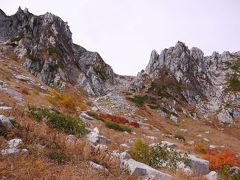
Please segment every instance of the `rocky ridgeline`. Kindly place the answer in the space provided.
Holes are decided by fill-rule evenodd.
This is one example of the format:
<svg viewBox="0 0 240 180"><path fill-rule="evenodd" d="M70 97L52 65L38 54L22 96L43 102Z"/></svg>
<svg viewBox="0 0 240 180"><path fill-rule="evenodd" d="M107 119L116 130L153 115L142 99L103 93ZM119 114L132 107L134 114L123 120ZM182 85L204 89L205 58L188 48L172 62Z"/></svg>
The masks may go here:
<svg viewBox="0 0 240 180"><path fill-rule="evenodd" d="M155 92L158 96L163 96L164 90L168 90L169 99L173 98L172 106L181 105L180 102L185 102L196 109L206 117L210 115L216 115L220 121L230 123L240 116L239 102L240 82L240 52L235 53L225 52L221 54L213 52L212 56L204 56L204 53L199 49L195 47L190 50L183 42L178 42L175 46L163 50L159 55L156 50L153 50L151 54L150 60L145 70L142 70L133 81L129 87L129 91L140 92L146 92L150 93ZM175 112L176 115L179 112Z"/></svg>
<svg viewBox="0 0 240 180"><path fill-rule="evenodd" d="M129 91L149 94L154 96L149 99L149 104L155 109L159 111L161 115L167 116L174 121L177 122L182 115L190 117L194 119L198 117L207 117L216 115L221 122L232 122L240 116L239 102L240 82L240 52L235 53L225 52L222 54L215 52L210 56L204 56L204 54L200 49L196 48L189 49L184 43L178 42L175 46L163 50L159 55L156 50L152 51L150 60L145 70L141 71L134 80L126 76L122 76L122 79L114 73L111 67L107 65L97 52L91 52L80 46L73 43L71 32L67 23L58 17L50 13L38 16L31 14L27 9L23 10L20 7L17 12L12 16L8 16L0 9L0 56L11 57L16 56L16 59L24 65L29 72L39 78L45 83L59 88L63 88L69 83L77 87L83 87L90 95L99 96L114 94L124 90L128 87Z"/></svg>
<svg viewBox="0 0 240 180"><path fill-rule="evenodd" d="M110 66L106 64L98 53L88 51L82 47L73 43L72 40L72 34L67 23L58 17L50 13L38 16L32 14L26 9L22 10L20 7L17 12L12 16L8 16L0 9L0 42L6 46L4 53L9 53L13 51L17 58L18 59L24 60L24 65L28 71L39 78L48 85L53 85L62 88L69 82L74 85L84 87L87 92L92 95L105 95L107 92L107 86L111 85L116 83L115 74Z"/></svg>

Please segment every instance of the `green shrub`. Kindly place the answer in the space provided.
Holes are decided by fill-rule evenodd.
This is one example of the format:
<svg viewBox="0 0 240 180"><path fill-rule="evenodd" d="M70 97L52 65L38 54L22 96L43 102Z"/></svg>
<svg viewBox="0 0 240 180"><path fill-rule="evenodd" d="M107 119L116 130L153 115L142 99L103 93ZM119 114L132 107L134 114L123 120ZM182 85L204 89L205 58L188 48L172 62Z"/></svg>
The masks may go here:
<svg viewBox="0 0 240 180"><path fill-rule="evenodd" d="M230 171L230 167L227 165L222 165L222 166L218 173L219 175L219 179L222 180L238 180L240 179L240 175L234 172L232 172Z"/></svg>
<svg viewBox="0 0 240 180"><path fill-rule="evenodd" d="M148 145L142 142L142 140L138 139L137 139L134 144L132 148L131 149L131 155L133 158L134 159L141 162L146 163L148 164L149 162L149 149Z"/></svg>
<svg viewBox="0 0 240 180"><path fill-rule="evenodd" d="M60 55L60 53L59 49L58 49L55 47L50 47L46 49L48 50L47 51L49 55L54 55L52 54Z"/></svg>
<svg viewBox="0 0 240 180"><path fill-rule="evenodd" d="M7 129L0 123L0 136L7 137L7 136L9 133Z"/></svg>
<svg viewBox="0 0 240 180"><path fill-rule="evenodd" d="M106 81L107 77L107 76L106 72L102 69L95 68L94 71L98 74L96 75L100 76L103 81Z"/></svg>
<svg viewBox="0 0 240 180"><path fill-rule="evenodd" d="M23 37L23 35L18 35L16 36L11 38L10 40L11 42L20 41Z"/></svg>
<svg viewBox="0 0 240 180"><path fill-rule="evenodd" d="M183 162L185 165L186 166L190 166L190 161L187 154L182 154L174 150L166 145L162 146L159 144L155 144L151 149L151 151L149 157L149 165L153 167L161 167L165 166L171 168L177 168L179 162Z"/></svg>
<svg viewBox="0 0 240 180"><path fill-rule="evenodd" d="M133 102L134 103L139 106L143 106L145 102L148 98L148 97L146 94L145 96L141 96L127 97L128 100Z"/></svg>
<svg viewBox="0 0 240 180"><path fill-rule="evenodd" d="M55 161L57 161L58 164L64 164L70 161L72 159L64 153L60 151L59 152L57 151L53 151L47 154L47 156L51 159Z"/></svg>
<svg viewBox="0 0 240 180"><path fill-rule="evenodd" d="M49 114L47 118L47 124L49 127L57 129L65 132L69 134L83 135L87 133L86 127L78 118L64 115L64 114L53 112Z"/></svg>
<svg viewBox="0 0 240 180"><path fill-rule="evenodd" d="M123 131L121 132L125 131L130 132L133 130L131 128L125 125L122 125L114 122L110 120L106 119L105 122L105 126L111 129L112 129L119 131Z"/></svg>
<svg viewBox="0 0 240 180"><path fill-rule="evenodd" d="M136 160L147 164L155 168L164 167L173 168L177 168L179 162L186 164L184 165L186 166L190 166L190 161L187 154L183 154L174 150L173 149L166 145L162 146L161 144L157 144L151 147L150 147L146 144L140 140L136 140L131 150L131 156Z"/></svg>
<svg viewBox="0 0 240 180"><path fill-rule="evenodd" d="M29 106L29 110L28 115L33 118L37 120L39 122L43 120L44 118L46 121L46 123L49 127L63 131L66 133L71 134L79 135L83 135L87 133L86 127L84 123L78 118L76 117L72 117L59 112L51 111L50 111L47 109L38 108L31 106Z"/></svg>
<svg viewBox="0 0 240 180"><path fill-rule="evenodd" d="M149 104L148 106L152 109L158 109L160 106L157 104Z"/></svg>
<svg viewBox="0 0 240 180"><path fill-rule="evenodd" d="M41 108L39 108L32 106L28 106L28 116L33 118L37 120L39 122L43 120L43 118L49 115L49 110Z"/></svg>
<svg viewBox="0 0 240 180"><path fill-rule="evenodd" d="M233 77L233 78L229 80L229 86L230 90L238 92L240 92L240 80L235 77Z"/></svg>
<svg viewBox="0 0 240 180"><path fill-rule="evenodd" d="M96 119L97 120L103 121L104 123L105 119L101 117L96 113L94 112L89 112L88 110L87 114L92 117Z"/></svg>

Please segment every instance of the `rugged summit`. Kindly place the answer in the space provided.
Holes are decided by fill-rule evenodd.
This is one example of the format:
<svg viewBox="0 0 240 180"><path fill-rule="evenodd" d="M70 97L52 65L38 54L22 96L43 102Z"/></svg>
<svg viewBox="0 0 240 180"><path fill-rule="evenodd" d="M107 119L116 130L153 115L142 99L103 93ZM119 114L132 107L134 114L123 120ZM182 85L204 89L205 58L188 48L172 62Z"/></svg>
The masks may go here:
<svg viewBox="0 0 240 180"><path fill-rule="evenodd" d="M72 34L67 23L60 18L50 13L38 16L32 14L26 9L22 10L20 7L17 12L12 16L8 16L0 9L0 43L4 43L5 47L8 51L5 50L4 53L13 51L17 58L18 59L22 59L26 68L33 74L49 85L53 85L60 88L65 86L65 82L69 82L74 85L83 87L90 95L104 95L108 92L106 87L115 83L115 74L110 66L106 64L98 53L88 51L82 47L73 43L72 38Z"/></svg>
<svg viewBox="0 0 240 180"><path fill-rule="evenodd" d="M168 94L171 95L170 99L174 99L174 104L182 102L187 102L187 105L194 106L196 111L199 110L201 114L205 117L212 115L216 115L218 119L224 122L231 122L240 116L239 102L240 82L240 52L233 53L225 52L222 54L215 52L210 56L204 56L204 53L199 49L195 47L189 49L183 42L178 42L175 46L163 50L159 55L156 50L152 51L150 59L145 71L141 71L129 87L129 91L142 92L144 91L149 93L152 89L158 96L162 96L164 92L168 88ZM180 98L176 98L177 94Z"/></svg>

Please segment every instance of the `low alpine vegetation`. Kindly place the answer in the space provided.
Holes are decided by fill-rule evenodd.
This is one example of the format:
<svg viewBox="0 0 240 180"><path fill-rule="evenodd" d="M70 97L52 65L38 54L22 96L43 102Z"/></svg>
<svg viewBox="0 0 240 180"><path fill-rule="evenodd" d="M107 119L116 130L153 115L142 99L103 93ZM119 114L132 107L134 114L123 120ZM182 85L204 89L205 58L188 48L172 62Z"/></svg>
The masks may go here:
<svg viewBox="0 0 240 180"><path fill-rule="evenodd" d="M83 98L77 95L73 95L69 93L65 92L59 92L55 90L52 90L51 95L46 97L49 102L55 106L56 106L63 109L64 110L69 113L75 113L79 110L81 110L85 108L85 106L83 102Z"/></svg>
<svg viewBox="0 0 240 180"><path fill-rule="evenodd" d="M104 123L105 123L105 126L111 129L115 129L114 130L125 132L124 131L130 132L133 130L128 126L119 124L114 122L107 119L106 119Z"/></svg>
<svg viewBox="0 0 240 180"><path fill-rule="evenodd" d="M49 152L47 155L49 158L55 161L59 164L64 164L70 161L72 159L64 153L60 151L51 151L53 152Z"/></svg>
<svg viewBox="0 0 240 180"><path fill-rule="evenodd" d="M128 100L133 102L134 103L138 106L143 106L145 102L148 98L148 96L144 95L146 96L139 96L127 97Z"/></svg>
<svg viewBox="0 0 240 180"><path fill-rule="evenodd" d="M184 154L176 151L166 145L156 144L152 146L149 146L143 142L139 139L137 140L136 140L131 150L131 154L134 159L141 162L145 163L155 168L164 167L173 168L177 168L179 163L184 163L186 167L187 166L190 166L190 159L189 161L188 156L186 153Z"/></svg>
<svg viewBox="0 0 240 180"><path fill-rule="evenodd" d="M51 111L47 109L42 108L38 108L31 106L29 106L29 116L32 117L38 121L45 121L48 126L55 129L63 131L68 134L81 135L83 135L87 133L86 127L85 125L79 118L66 115L62 113L54 111Z"/></svg>
<svg viewBox="0 0 240 180"><path fill-rule="evenodd" d="M128 120L126 118L114 115L101 113L99 114L98 114L94 112L88 112L87 114L92 117L96 119L104 122L106 127L120 131L125 131L130 132L133 130L128 126L136 127L134 128L138 128L140 127L139 123L135 122L131 122Z"/></svg>
<svg viewBox="0 0 240 180"><path fill-rule="evenodd" d="M225 165L230 166L230 167L237 166L239 167L240 165L240 157L233 153L234 152L229 151L225 151L211 150L211 149L207 151L207 153L202 157L205 159L209 161L210 165L210 169L213 170L220 170L224 164Z"/></svg>

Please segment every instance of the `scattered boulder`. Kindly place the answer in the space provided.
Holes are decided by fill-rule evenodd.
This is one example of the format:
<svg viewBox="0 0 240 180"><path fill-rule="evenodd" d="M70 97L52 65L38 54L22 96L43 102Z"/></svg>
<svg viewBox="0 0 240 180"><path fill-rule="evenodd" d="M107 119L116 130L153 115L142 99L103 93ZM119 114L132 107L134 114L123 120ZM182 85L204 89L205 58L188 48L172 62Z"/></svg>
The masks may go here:
<svg viewBox="0 0 240 180"><path fill-rule="evenodd" d="M180 131L185 132L183 133L187 132L187 129L180 129Z"/></svg>
<svg viewBox="0 0 240 180"><path fill-rule="evenodd" d="M80 118L84 120L95 120L95 119L84 112L83 111L80 115Z"/></svg>
<svg viewBox="0 0 240 180"><path fill-rule="evenodd" d="M217 172L213 171L212 171L204 177L208 180L217 180L218 179L218 175Z"/></svg>
<svg viewBox="0 0 240 180"><path fill-rule="evenodd" d="M125 159L130 159L131 157L129 153L129 151L126 151L122 152L118 150L114 150L111 154L111 156L116 157L122 160Z"/></svg>
<svg viewBox="0 0 240 180"><path fill-rule="evenodd" d="M178 121L178 117L174 115L171 115L170 118L174 123L177 123Z"/></svg>
<svg viewBox="0 0 240 180"><path fill-rule="evenodd" d="M203 138L204 141L209 142L209 139L205 138Z"/></svg>
<svg viewBox="0 0 240 180"><path fill-rule="evenodd" d="M99 131L97 127L95 127L87 136L88 141L92 143L111 143L111 140L101 135L100 135Z"/></svg>
<svg viewBox="0 0 240 180"><path fill-rule="evenodd" d="M98 111L99 110L96 106L92 107L91 111L92 110L93 111Z"/></svg>
<svg viewBox="0 0 240 180"><path fill-rule="evenodd" d="M167 145L168 147L172 148L176 148L178 146L174 143L173 143L166 141L161 141L161 146Z"/></svg>
<svg viewBox="0 0 240 180"><path fill-rule="evenodd" d="M126 144L120 144L120 146L128 148L131 148Z"/></svg>
<svg viewBox="0 0 240 180"><path fill-rule="evenodd" d="M22 143L22 140L17 138L13 139L7 142L8 146L8 148L6 149L1 150L1 154L4 155L13 154L20 153L24 154L28 152L28 150L26 149L19 149L19 147Z"/></svg>
<svg viewBox="0 0 240 180"><path fill-rule="evenodd" d="M233 173L240 175L240 167L231 167L229 171L231 175Z"/></svg>
<svg viewBox="0 0 240 180"><path fill-rule="evenodd" d="M15 119L14 117L7 117L3 115L0 115L0 124L6 128L7 130L13 128L14 127L12 123L13 121L14 123Z"/></svg>
<svg viewBox="0 0 240 180"><path fill-rule="evenodd" d="M193 155L189 155L189 159L191 162L191 170L195 173L199 175L205 175L209 173L209 161L202 159L199 158Z"/></svg>
<svg viewBox="0 0 240 180"><path fill-rule="evenodd" d="M93 169L98 170L102 170L108 172L108 169L101 165L91 161L88 163L90 163L90 167Z"/></svg>
<svg viewBox="0 0 240 180"><path fill-rule="evenodd" d="M126 159L128 160L124 160L123 163L124 167L128 169L131 175L133 174L135 175L142 176L144 180L145 179L156 179L173 180L174 178L170 175L159 171L143 163L136 161L133 159Z"/></svg>
<svg viewBox="0 0 240 180"><path fill-rule="evenodd" d="M212 149L220 148L224 148L224 146L222 145L218 146L220 145L209 145L209 148Z"/></svg>
<svg viewBox="0 0 240 180"><path fill-rule="evenodd" d="M1 88L0 86L0 93L3 93L8 94L18 101L20 103L22 103L24 99L22 94L17 91L13 89L7 88Z"/></svg>
<svg viewBox="0 0 240 180"><path fill-rule="evenodd" d="M22 81L27 82L32 80L30 78L23 75L16 75L15 78Z"/></svg>
<svg viewBox="0 0 240 180"><path fill-rule="evenodd" d="M195 144L195 141L190 140L192 141L187 141L187 144L191 145Z"/></svg>
<svg viewBox="0 0 240 180"><path fill-rule="evenodd" d="M12 107L6 106L0 106L0 110L12 110Z"/></svg>

